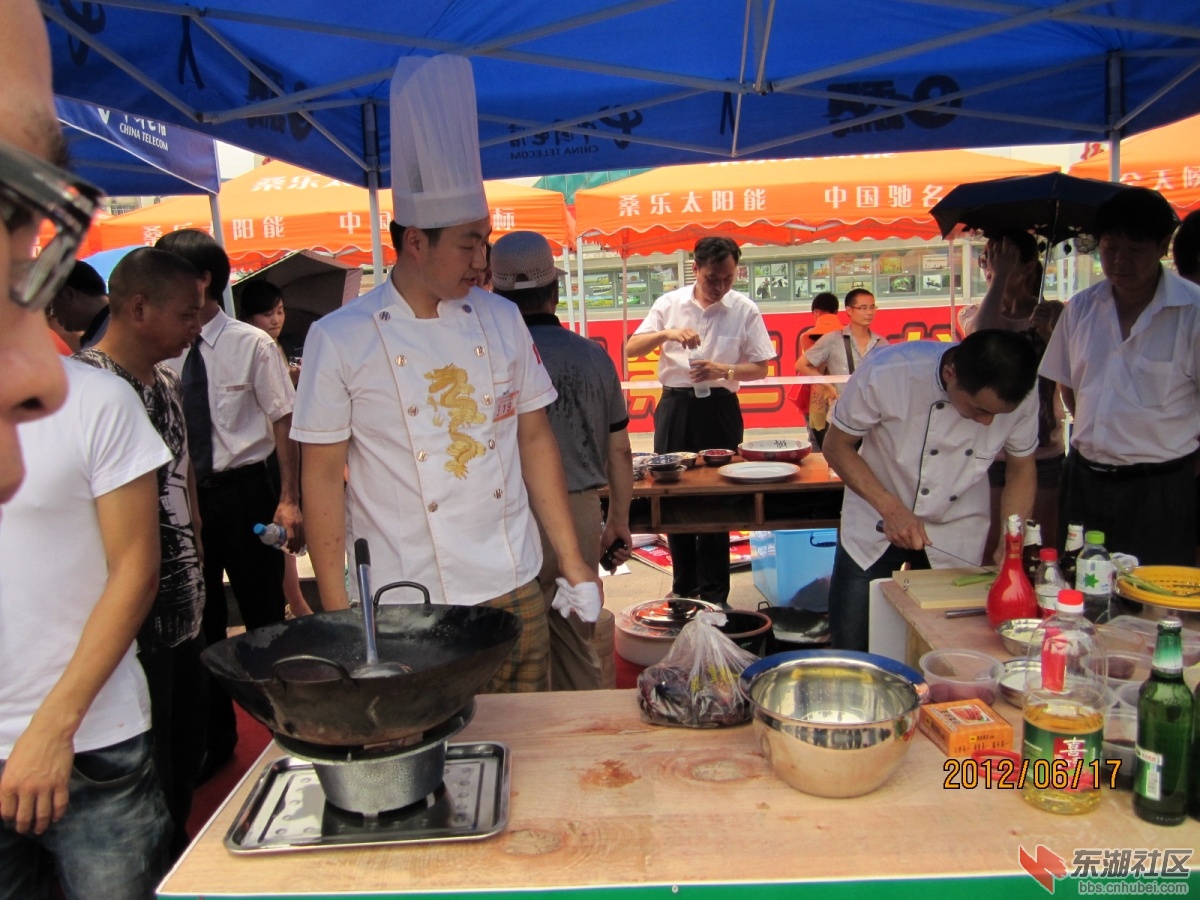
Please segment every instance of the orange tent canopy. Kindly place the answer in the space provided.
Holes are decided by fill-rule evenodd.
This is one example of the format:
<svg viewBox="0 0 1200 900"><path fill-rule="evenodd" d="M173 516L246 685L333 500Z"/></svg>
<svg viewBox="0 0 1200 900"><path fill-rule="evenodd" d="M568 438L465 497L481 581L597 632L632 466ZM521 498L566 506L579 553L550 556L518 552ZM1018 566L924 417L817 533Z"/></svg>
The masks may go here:
<svg viewBox="0 0 1200 900"><path fill-rule="evenodd" d="M939 231L928 210L959 183L1057 171L1056 167L966 151L954 150L880 155L720 163L662 168L576 193L576 223L581 237L626 255L692 249L697 237L722 235L757 244L794 244L820 238L938 237Z"/></svg>
<svg viewBox="0 0 1200 900"><path fill-rule="evenodd" d="M1200 115L1139 134L1120 142L1121 183L1157 189L1181 214L1200 204ZM1070 167L1069 174L1084 177L1109 180L1110 153L1103 148L1099 153Z"/></svg>
<svg viewBox="0 0 1200 900"><path fill-rule="evenodd" d="M270 261L291 251L316 250L342 258L370 253L371 243L368 191L279 161L272 161L224 184L218 197L227 251L236 262L256 255ZM573 225L561 193L500 182L486 182L485 187L493 222L493 238L514 230L535 230L552 242L569 246L574 240ZM165 233L190 227L212 230L208 197L182 196L110 219L98 225L99 249L153 243ZM385 234L391 217L391 192L384 190L379 193L381 227L384 232L384 253L391 258L390 241Z"/></svg>

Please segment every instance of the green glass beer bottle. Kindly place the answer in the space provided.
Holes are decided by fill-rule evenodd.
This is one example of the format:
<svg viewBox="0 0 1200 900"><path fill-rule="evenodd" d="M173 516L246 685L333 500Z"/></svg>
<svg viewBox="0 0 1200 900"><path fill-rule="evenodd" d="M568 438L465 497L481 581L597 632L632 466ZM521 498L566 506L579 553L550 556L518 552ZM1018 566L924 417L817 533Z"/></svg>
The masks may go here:
<svg viewBox="0 0 1200 900"><path fill-rule="evenodd" d="M1135 814L1146 821L1159 825L1179 825L1186 819L1188 810L1188 776L1192 733L1193 699L1183 680L1182 669L1181 620L1169 616L1159 621L1151 677L1142 685L1138 695L1138 719L1133 804Z"/></svg>

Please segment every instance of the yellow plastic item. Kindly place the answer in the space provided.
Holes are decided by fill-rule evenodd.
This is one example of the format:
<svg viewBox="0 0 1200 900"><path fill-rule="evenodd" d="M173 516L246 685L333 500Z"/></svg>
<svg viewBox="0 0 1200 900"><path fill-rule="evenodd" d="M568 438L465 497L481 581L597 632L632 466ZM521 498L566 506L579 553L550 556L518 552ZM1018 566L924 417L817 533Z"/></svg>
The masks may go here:
<svg viewBox="0 0 1200 900"><path fill-rule="evenodd" d="M1200 568L1183 566L1147 565L1134 568L1132 573L1139 580L1151 583L1171 593L1160 593L1137 586L1125 576L1118 573L1117 586L1119 593L1125 598L1152 605L1191 611L1200 611Z"/></svg>

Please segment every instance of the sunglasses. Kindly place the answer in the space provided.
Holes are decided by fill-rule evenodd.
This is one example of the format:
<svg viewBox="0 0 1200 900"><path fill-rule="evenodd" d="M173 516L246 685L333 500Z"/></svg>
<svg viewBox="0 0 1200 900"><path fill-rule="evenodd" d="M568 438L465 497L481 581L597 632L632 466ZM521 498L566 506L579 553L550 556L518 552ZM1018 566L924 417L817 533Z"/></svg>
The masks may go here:
<svg viewBox="0 0 1200 900"><path fill-rule="evenodd" d="M54 234L37 255L28 260L14 260L10 276L9 299L29 311L40 311L46 308L68 277L73 266L76 253L95 213L102 193L99 189L55 166L0 140L0 218L9 234L25 229L40 229L42 222L48 220L54 228Z"/></svg>

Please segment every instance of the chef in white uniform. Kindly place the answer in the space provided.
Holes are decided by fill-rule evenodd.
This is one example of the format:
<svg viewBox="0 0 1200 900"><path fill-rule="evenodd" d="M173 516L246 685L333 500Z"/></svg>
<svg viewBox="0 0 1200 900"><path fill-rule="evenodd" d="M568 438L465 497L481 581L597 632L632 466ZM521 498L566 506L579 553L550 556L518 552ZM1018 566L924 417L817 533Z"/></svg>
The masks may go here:
<svg viewBox="0 0 1200 900"><path fill-rule="evenodd" d="M601 606L598 574L584 563L575 538L558 449L544 410L557 396L516 306L472 285L485 266L490 222L480 173L473 78L466 58L402 59L393 78L391 102L394 215L391 231L398 260L386 282L314 324L308 334L291 435L303 446L302 486L309 545L323 610L347 607L343 564L355 538L369 540L374 585L406 579L426 585L434 602L503 607L522 617L524 630L512 656L489 685L490 690L539 690L548 687L548 631L537 577L541 564L540 540L530 504L544 523L560 562L568 592L561 602L593 622ZM418 602L420 595L410 590L383 596L383 602Z"/></svg>
<svg viewBox="0 0 1200 900"><path fill-rule="evenodd" d="M939 550L973 561L980 560L988 529L989 503L988 468L1001 448L1008 454L1009 472L1000 503L1002 520L1011 514L1029 517L1036 489L1037 397L1035 390L1037 354L1025 336L985 329L954 345L923 341L897 344L875 350L865 359L843 389L822 448L828 463L847 484L829 597L831 637L836 649L868 650L867 606L870 580L887 576L907 561L915 568L950 567L963 564Z"/></svg>

